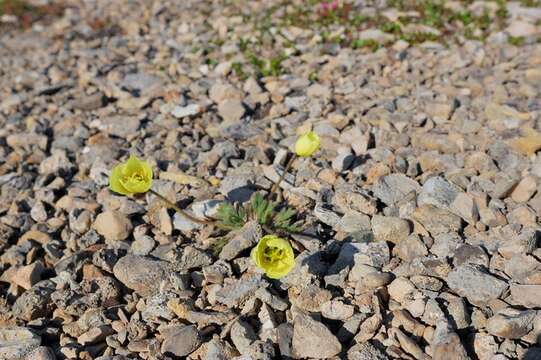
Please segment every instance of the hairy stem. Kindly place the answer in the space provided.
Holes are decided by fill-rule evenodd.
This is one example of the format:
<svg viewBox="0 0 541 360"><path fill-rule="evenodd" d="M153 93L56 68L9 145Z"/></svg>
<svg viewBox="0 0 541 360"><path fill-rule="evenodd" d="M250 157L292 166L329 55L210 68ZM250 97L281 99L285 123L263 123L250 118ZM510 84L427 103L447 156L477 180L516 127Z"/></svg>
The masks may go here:
<svg viewBox="0 0 541 360"><path fill-rule="evenodd" d="M272 186L270 191L269 193L269 197L271 197L274 192L278 190L279 190L279 186L284 179L288 171L291 167L296 158L296 157L295 153L287 163L281 175L276 183Z"/></svg>
<svg viewBox="0 0 541 360"><path fill-rule="evenodd" d="M168 206L172 208L177 212L191 221L195 223L202 224L209 224L214 222L210 220L203 220L196 218L188 213L166 198L166 197L151 189L148 191L153 194L159 198L166 203L167 203Z"/></svg>

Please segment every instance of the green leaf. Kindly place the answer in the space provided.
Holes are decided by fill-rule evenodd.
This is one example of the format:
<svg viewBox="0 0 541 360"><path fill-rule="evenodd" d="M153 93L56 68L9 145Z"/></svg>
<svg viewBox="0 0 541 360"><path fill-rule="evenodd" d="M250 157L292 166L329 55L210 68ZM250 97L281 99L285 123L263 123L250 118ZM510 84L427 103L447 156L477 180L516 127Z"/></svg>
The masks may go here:
<svg viewBox="0 0 541 360"><path fill-rule="evenodd" d="M268 224L271 219L274 212L275 204L267 200L259 193L255 193L251 201L251 206L259 224L264 225Z"/></svg>
<svg viewBox="0 0 541 360"><path fill-rule="evenodd" d="M219 225L223 228L232 230L237 229L242 227L246 221L246 210L242 207L235 208L232 204L225 202L218 207L217 213L217 217L219 221Z"/></svg>
<svg viewBox="0 0 541 360"><path fill-rule="evenodd" d="M247 221L254 220L263 226L267 226L272 229L290 232L297 232L301 231L300 222L294 222L297 212L293 209L288 207L284 207L277 211L278 202L273 202L265 199L261 193L255 193L249 202L244 205L235 206L229 203L225 202L220 205L217 212L218 226L224 229L231 230L242 228Z"/></svg>
<svg viewBox="0 0 541 360"><path fill-rule="evenodd" d="M296 210L287 207L282 209L274 216L273 223L274 227L285 230L289 232L298 232L302 229L296 223L292 223L293 218L296 214Z"/></svg>

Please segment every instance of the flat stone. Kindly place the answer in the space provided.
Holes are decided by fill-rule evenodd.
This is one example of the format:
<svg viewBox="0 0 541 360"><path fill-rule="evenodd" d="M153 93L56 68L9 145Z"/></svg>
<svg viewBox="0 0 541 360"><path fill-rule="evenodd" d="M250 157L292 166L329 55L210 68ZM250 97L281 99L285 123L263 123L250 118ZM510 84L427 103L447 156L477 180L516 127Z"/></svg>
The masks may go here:
<svg viewBox="0 0 541 360"><path fill-rule="evenodd" d="M278 326L276 330L277 336L277 342L280 350L280 354L285 357L285 356L292 357L292 347L293 329L293 325L289 323L285 322Z"/></svg>
<svg viewBox="0 0 541 360"><path fill-rule="evenodd" d="M40 346L41 342L41 338L29 329L24 327L13 327L8 326L0 328L0 358L5 359L21 359Z"/></svg>
<svg viewBox="0 0 541 360"><path fill-rule="evenodd" d="M15 267L11 268L3 273L0 277L0 281L10 282L19 286L26 290L29 289L41 279L41 275L45 270L40 260L29 265L24 266L20 267Z"/></svg>
<svg viewBox="0 0 541 360"><path fill-rule="evenodd" d="M432 359L437 360L445 360L449 359L458 360L471 360L460 340L459 336L455 332L454 333L446 322L443 321L438 323L434 332L431 345L432 351Z"/></svg>
<svg viewBox="0 0 541 360"><path fill-rule="evenodd" d="M100 120L96 121L96 126L102 131L108 134L116 136L123 138L127 138L131 135L136 133L139 128L141 124L142 120L139 116L125 115L115 115L113 116L105 117Z"/></svg>
<svg viewBox="0 0 541 360"><path fill-rule="evenodd" d="M74 109L80 109L78 110L88 111L95 110L100 108L104 105L105 101L105 95L101 92L97 92L88 96L85 95L80 97L73 100L70 104Z"/></svg>
<svg viewBox="0 0 541 360"><path fill-rule="evenodd" d="M329 274L336 274L345 269L353 269L359 265L368 265L379 269L389 263L390 259L390 253L389 246L384 242L350 242L342 244L338 257L329 270Z"/></svg>
<svg viewBox="0 0 541 360"><path fill-rule="evenodd" d="M109 210L99 214L94 222L93 227L100 235L104 236L106 240L113 241L124 240L129 237L132 231L133 227L132 223L128 217L118 212Z"/></svg>
<svg viewBox="0 0 541 360"><path fill-rule="evenodd" d="M447 281L449 287L458 294L467 298L473 304L478 305L482 305L498 298L507 290L508 286L506 282L497 278L489 273L483 268L477 265L465 264L457 267L448 274Z"/></svg>
<svg viewBox="0 0 541 360"><path fill-rule="evenodd" d="M219 103L226 99L240 100L242 96L242 92L231 85L218 82L211 86L209 91L209 95L210 99L216 103Z"/></svg>
<svg viewBox="0 0 541 360"><path fill-rule="evenodd" d="M427 204L432 205L438 208L447 210L458 195L459 191L456 186L453 185L441 177L437 176L429 179L424 183L418 197L418 205L421 206Z"/></svg>
<svg viewBox="0 0 541 360"><path fill-rule="evenodd" d="M498 360L495 356L498 350L499 345L496 341L495 337L485 333L476 333L474 337L473 347L476 355L481 360ZM507 359L505 355L503 360Z"/></svg>
<svg viewBox="0 0 541 360"><path fill-rule="evenodd" d="M241 101L234 100L225 100L220 102L218 106L218 113L226 123L234 122L240 120L243 116L245 112L245 109Z"/></svg>
<svg viewBox="0 0 541 360"><path fill-rule="evenodd" d="M388 360L389 358L387 355L373 345L369 341L353 345L348 351L347 356L347 360Z"/></svg>
<svg viewBox="0 0 541 360"><path fill-rule="evenodd" d="M140 255L144 256L149 254L153 250L156 245L156 241L151 237L147 235L145 235L138 237L131 245L131 252L135 255Z"/></svg>
<svg viewBox="0 0 541 360"><path fill-rule="evenodd" d="M415 286L409 279L401 277L397 277L393 282L389 284L388 289L389 294L391 298L399 302L399 303L403 303L409 296L411 294L417 290Z"/></svg>
<svg viewBox="0 0 541 360"><path fill-rule="evenodd" d="M459 266L463 264L474 264L481 265L488 268L489 264L489 258L484 249L480 246L474 246L467 243L460 245L455 249L453 257L453 263L455 266Z"/></svg>
<svg viewBox="0 0 541 360"><path fill-rule="evenodd" d="M448 153L452 154L456 153L460 151L460 149L456 143L450 139L447 135L427 133L412 137L412 145L417 148L428 150L435 150L444 153ZM443 118L441 115L436 117L445 121L447 121L447 118ZM430 110L436 110L435 108Z"/></svg>
<svg viewBox="0 0 541 360"><path fill-rule="evenodd" d="M539 31L535 25L528 22L519 20L515 20L509 24L509 26L504 30L514 37L525 37L534 35Z"/></svg>
<svg viewBox="0 0 541 360"><path fill-rule="evenodd" d="M136 95L142 96L146 96L151 94L157 91L162 85L163 81L158 77L154 75L145 73L129 73L121 80L120 86L130 91L136 92Z"/></svg>
<svg viewBox="0 0 541 360"><path fill-rule="evenodd" d="M54 352L51 348L44 346L39 346L26 356L25 360L56 360L56 357Z"/></svg>
<svg viewBox="0 0 541 360"><path fill-rule="evenodd" d="M371 223L375 238L379 241L387 241L396 244L400 243L403 239L407 238L410 233L410 224L406 220L395 217L391 217L379 215L373 215Z"/></svg>
<svg viewBox="0 0 541 360"><path fill-rule="evenodd" d="M173 215L173 228L188 233L202 227L202 225L194 222L182 215L177 212Z"/></svg>
<svg viewBox="0 0 541 360"><path fill-rule="evenodd" d="M328 290L324 289L312 284L308 284L301 287L291 287L288 291L289 299L292 304L303 310L310 312L320 312L322 304L328 301L332 298L332 293Z"/></svg>
<svg viewBox="0 0 541 360"><path fill-rule="evenodd" d="M417 221L433 236L443 233L456 232L460 230L462 226L461 218L447 210L436 207L432 205L423 205L414 210L412 218Z"/></svg>
<svg viewBox="0 0 541 360"><path fill-rule="evenodd" d="M77 338L77 342L83 345L93 344L104 341L107 336L114 333L113 329L109 326L105 325L94 327L82 334Z"/></svg>
<svg viewBox="0 0 541 360"><path fill-rule="evenodd" d="M252 326L246 322L241 320L236 320L233 324L231 328L231 339L237 350L243 355L249 355L251 351L251 346L258 338Z"/></svg>
<svg viewBox="0 0 541 360"><path fill-rule="evenodd" d="M479 213L476 205L473 199L470 195L463 193L458 193L457 195L449 207L450 211L455 214L459 216L467 222L474 225L479 218Z"/></svg>
<svg viewBox="0 0 541 360"><path fill-rule="evenodd" d="M175 106L171 111L171 114L175 117L180 119L181 118L197 115L202 111L202 107L198 104L191 104L183 107L179 106Z"/></svg>
<svg viewBox="0 0 541 360"><path fill-rule="evenodd" d="M357 287L372 289L384 286L392 282L394 276L392 273L375 271L367 271L367 273L361 276L354 276L359 278L359 282ZM350 274L350 279L354 278L351 275L355 273L352 271Z"/></svg>
<svg viewBox="0 0 541 360"><path fill-rule="evenodd" d="M245 250L254 246L261 239L262 233L261 226L256 222L251 221L245 224L242 229L234 233L232 237L223 248L219 255L219 258L225 260L231 260L238 256Z"/></svg>
<svg viewBox="0 0 541 360"><path fill-rule="evenodd" d="M382 31L377 29L367 29L362 31L357 34L358 38L362 40L374 40L378 42L385 43L393 40L394 38L393 36Z"/></svg>
<svg viewBox="0 0 541 360"><path fill-rule="evenodd" d="M260 288L255 292L255 296L263 302L268 305L272 308L279 311L286 311L289 306L289 302L272 293L268 290L264 288Z"/></svg>
<svg viewBox="0 0 541 360"><path fill-rule="evenodd" d="M333 299L333 300L325 302L321 307L321 313L325 318L335 320L339 320L343 321L349 319L354 313L354 306L347 304L342 301Z"/></svg>
<svg viewBox="0 0 541 360"><path fill-rule="evenodd" d="M518 111L514 108L508 105L501 105L493 102L489 102L485 108L485 114L490 121L493 122L505 123L528 120L530 115L527 113L522 113Z"/></svg>
<svg viewBox="0 0 541 360"><path fill-rule="evenodd" d="M342 347L339 341L325 325L311 318L310 316L299 314L294 318L294 324L292 346L292 352L295 357L302 358L329 358L337 355L342 349Z"/></svg>
<svg viewBox="0 0 541 360"><path fill-rule="evenodd" d="M161 352L166 355L172 355L180 357L188 356L188 355L196 350L201 345L201 339L198 331L196 325L182 326L183 325L177 327L173 330L169 330L166 335L161 347Z"/></svg>
<svg viewBox="0 0 541 360"><path fill-rule="evenodd" d="M425 256L429 253L427 247L418 235L412 234L402 241L394 248L393 252L401 259L405 261L410 261L416 258Z"/></svg>
<svg viewBox="0 0 541 360"><path fill-rule="evenodd" d="M344 215L339 221L336 225L336 230L346 233L350 233L362 231L366 231L371 229L370 220L369 216L353 210L348 210Z"/></svg>
<svg viewBox="0 0 541 360"><path fill-rule="evenodd" d="M247 299L255 293L258 288L262 285L262 281L259 276L253 275L251 276L245 276L240 279L224 284L224 287L216 293L216 300L230 308L242 305Z"/></svg>
<svg viewBox="0 0 541 360"><path fill-rule="evenodd" d="M492 317L488 319L486 327L489 334L508 339L519 339L532 330L533 326L533 321L536 315L536 311L531 310L523 311L510 308L504 308L497 313Z"/></svg>
<svg viewBox="0 0 541 360"><path fill-rule="evenodd" d="M541 135L537 132L533 131L525 136L515 138L508 141L509 145L515 150L522 154L527 155L534 155L537 151L541 149Z"/></svg>
<svg viewBox="0 0 541 360"><path fill-rule="evenodd" d="M380 177L372 187L373 194L384 203L389 206L397 203L404 199L409 194L418 192L421 188L419 184L414 180L402 174L391 174L386 176Z"/></svg>
<svg viewBox="0 0 541 360"><path fill-rule="evenodd" d="M456 233L450 232L448 233L442 233L434 237L434 242L431 248L430 247L430 252L434 254L439 257L453 257L457 248L464 243L461 237Z"/></svg>
<svg viewBox="0 0 541 360"><path fill-rule="evenodd" d="M169 270L169 266L165 261L156 260L146 257L134 255L128 255L119 259L117 263L114 266L113 271L116 278L129 288L145 296L151 295L159 290L160 283L168 278Z"/></svg>
<svg viewBox="0 0 541 360"><path fill-rule="evenodd" d="M515 305L522 306L526 308L537 308L541 307L539 299L541 299L541 284L537 285L530 285L510 284L511 297L510 304Z"/></svg>
<svg viewBox="0 0 541 360"><path fill-rule="evenodd" d="M533 196L537 189L537 182L535 177L531 176L527 176L519 182L511 193L511 197L515 202L520 203L525 203Z"/></svg>
<svg viewBox="0 0 541 360"><path fill-rule="evenodd" d="M212 264L212 259L211 255L204 251L193 246L187 246L182 249L182 254L180 260L174 264L175 269L182 271L185 271L206 266Z"/></svg>

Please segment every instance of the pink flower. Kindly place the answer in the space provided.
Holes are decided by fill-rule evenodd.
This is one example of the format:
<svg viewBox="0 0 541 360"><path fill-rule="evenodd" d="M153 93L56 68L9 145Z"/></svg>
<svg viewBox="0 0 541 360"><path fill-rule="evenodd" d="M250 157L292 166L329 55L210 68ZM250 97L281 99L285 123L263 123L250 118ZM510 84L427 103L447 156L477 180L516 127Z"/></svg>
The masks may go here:
<svg viewBox="0 0 541 360"><path fill-rule="evenodd" d="M321 2L319 11L321 12L323 16L327 16L329 12L333 11L338 9L340 2L340 0L334 0L331 2Z"/></svg>

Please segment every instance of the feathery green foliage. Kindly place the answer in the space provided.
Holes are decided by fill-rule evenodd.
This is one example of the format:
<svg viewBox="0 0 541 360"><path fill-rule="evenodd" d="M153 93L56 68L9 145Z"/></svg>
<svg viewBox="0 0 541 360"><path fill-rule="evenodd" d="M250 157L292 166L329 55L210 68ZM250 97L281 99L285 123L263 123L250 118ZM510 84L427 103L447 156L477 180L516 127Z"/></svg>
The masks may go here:
<svg viewBox="0 0 541 360"><path fill-rule="evenodd" d="M235 206L225 201L218 209L217 217L219 222L219 226L225 229L230 230L239 229L247 222L253 220L257 221L261 225L276 230L280 230L290 232L296 232L300 231L300 227L294 221L297 212L292 208L284 207L277 211L279 203L267 200L259 193L255 193L247 204Z"/></svg>
<svg viewBox="0 0 541 360"><path fill-rule="evenodd" d="M217 213L217 217L219 221L220 226L225 229L232 230L237 229L242 227L246 221L246 212L244 206L236 207L229 203L225 202L219 206Z"/></svg>

